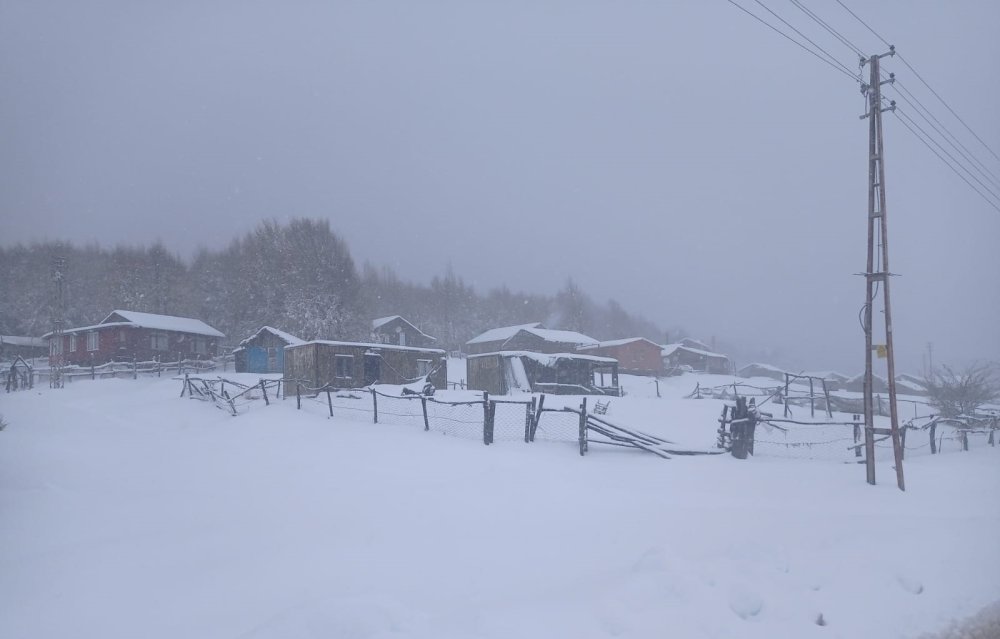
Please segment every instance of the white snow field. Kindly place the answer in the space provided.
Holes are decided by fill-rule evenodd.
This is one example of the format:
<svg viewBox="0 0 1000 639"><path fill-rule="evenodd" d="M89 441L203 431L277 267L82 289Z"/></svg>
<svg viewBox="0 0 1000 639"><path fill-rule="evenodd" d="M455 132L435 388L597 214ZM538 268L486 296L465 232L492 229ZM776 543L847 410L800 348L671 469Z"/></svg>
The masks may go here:
<svg viewBox="0 0 1000 639"><path fill-rule="evenodd" d="M371 423L370 414L338 407L330 419L323 401L248 402L236 418L208 403L180 398L181 382L165 379L77 381L60 390L38 389L0 396L0 413L9 425L0 434L0 637L12 639L79 638L574 638L604 637L891 638L939 632L1000 599L1000 447L915 455L905 463L908 492L898 492L890 464L880 460L877 486L865 484L863 466L838 460L761 455L742 461L726 455L664 459L637 451L595 446L582 458L572 442L501 440L488 447L473 436L449 436L416 423ZM639 392L613 400L607 417L658 431L688 445L711 448L722 401L680 399L694 387L693 376L662 384L663 399Z"/></svg>

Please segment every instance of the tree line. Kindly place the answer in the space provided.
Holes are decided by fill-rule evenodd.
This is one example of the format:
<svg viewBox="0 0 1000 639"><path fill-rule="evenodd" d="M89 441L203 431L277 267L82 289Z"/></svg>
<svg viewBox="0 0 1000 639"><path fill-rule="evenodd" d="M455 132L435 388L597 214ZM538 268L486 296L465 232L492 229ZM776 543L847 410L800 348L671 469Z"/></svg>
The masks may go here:
<svg viewBox="0 0 1000 639"><path fill-rule="evenodd" d="M598 304L570 279L553 295L516 292L504 286L479 293L450 268L426 284L401 280L389 267L365 264L358 269L347 245L324 220L296 219L285 224L265 222L220 250L201 249L187 261L157 243L147 246L121 246L109 249L93 244L82 246L54 241L0 248L0 334L38 336L51 330L54 308L53 258L63 257L66 261L64 308L68 327L99 323L111 310L120 309L200 318L226 334L231 346L266 324L311 339L368 340L372 318L400 314L434 337L442 349L457 350L470 338L489 328L540 321L548 327L579 331L598 339L642 336L660 342L665 334L653 323L622 308L615 300Z"/></svg>

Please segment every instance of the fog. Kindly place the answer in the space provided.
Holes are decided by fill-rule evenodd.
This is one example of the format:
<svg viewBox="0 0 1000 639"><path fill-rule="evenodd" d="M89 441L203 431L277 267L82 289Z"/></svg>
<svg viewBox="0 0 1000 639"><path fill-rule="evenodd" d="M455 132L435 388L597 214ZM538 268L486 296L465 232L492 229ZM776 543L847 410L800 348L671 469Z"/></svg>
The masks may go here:
<svg viewBox="0 0 1000 639"><path fill-rule="evenodd" d="M48 2L0 0L0 211L3 245L46 239L113 244L162 242L187 257L199 246L220 247L267 219L327 218L358 261L389 265L403 277L424 282L449 266L480 291L497 286L551 294L571 278L597 300L612 299L658 323L738 346L744 352L767 350L789 366L857 372L863 367L863 337L857 318L863 300L866 239L868 127L858 86L724 1L659 3L557 2L474 3ZM885 139L890 253L897 369L917 371L931 342L936 362L1000 359L1000 215L887 113ZM994 150L1000 149L1000 3L901 2L851 3L896 48ZM810 1L809 6L870 54L886 47L837 5ZM770 5L852 69L856 58L788 2ZM950 114L897 58L882 62L941 119ZM998 175L1000 165L955 119L943 120Z"/></svg>

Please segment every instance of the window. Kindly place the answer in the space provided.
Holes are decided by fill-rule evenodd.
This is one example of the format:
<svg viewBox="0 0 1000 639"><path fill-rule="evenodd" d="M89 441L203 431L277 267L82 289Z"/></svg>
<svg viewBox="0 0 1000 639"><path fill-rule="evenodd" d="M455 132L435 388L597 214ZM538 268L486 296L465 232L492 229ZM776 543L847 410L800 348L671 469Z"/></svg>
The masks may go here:
<svg viewBox="0 0 1000 639"><path fill-rule="evenodd" d="M69 352L75 352L77 349L77 338L76 334L71 334L69 337Z"/></svg>
<svg viewBox="0 0 1000 639"><path fill-rule="evenodd" d="M205 338L194 338L194 344L193 349L196 354L203 355L207 353L207 346Z"/></svg>
<svg viewBox="0 0 1000 639"><path fill-rule="evenodd" d="M431 360L425 359L417 359L417 376L422 377L426 375L430 372L431 368Z"/></svg>
<svg viewBox="0 0 1000 639"><path fill-rule="evenodd" d="M119 339L120 343L124 346L126 341L126 331L123 327L119 331Z"/></svg>
<svg viewBox="0 0 1000 639"><path fill-rule="evenodd" d="M398 342L400 346L406 346L406 334L401 328L397 328L398 336Z"/></svg>
<svg viewBox="0 0 1000 639"><path fill-rule="evenodd" d="M339 355L335 355L335 378L353 378L353 361L354 357L351 355Z"/></svg>
<svg viewBox="0 0 1000 639"><path fill-rule="evenodd" d="M154 350L166 351L168 348L168 336L166 333L158 332L151 333L151 348Z"/></svg>
<svg viewBox="0 0 1000 639"><path fill-rule="evenodd" d="M87 334L87 351L94 351L99 350L99 333L96 331L92 331Z"/></svg>

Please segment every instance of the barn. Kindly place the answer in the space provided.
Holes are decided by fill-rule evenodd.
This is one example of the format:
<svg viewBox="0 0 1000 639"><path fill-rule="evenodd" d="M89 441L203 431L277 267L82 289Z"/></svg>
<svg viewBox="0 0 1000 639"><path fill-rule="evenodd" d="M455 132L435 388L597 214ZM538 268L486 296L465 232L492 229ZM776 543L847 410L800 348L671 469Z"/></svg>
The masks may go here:
<svg viewBox="0 0 1000 639"><path fill-rule="evenodd" d="M49 333L42 337L48 339L50 364L87 365L134 359L141 361L176 361L182 359L207 359L217 356L224 334L200 320L195 319L116 309L98 324L66 329L60 339Z"/></svg>
<svg viewBox="0 0 1000 639"><path fill-rule="evenodd" d="M579 347L578 351L584 354L613 358L617 360L620 373L651 376L662 375L663 369L662 346L650 340L640 337L630 338L600 342L593 345Z"/></svg>
<svg viewBox="0 0 1000 639"><path fill-rule="evenodd" d="M235 368L236 372L263 373L283 373L284 367L284 350L285 346L301 344L303 340L287 332L267 326L263 326L255 334L241 341L238 347L233 351Z"/></svg>
<svg viewBox="0 0 1000 639"><path fill-rule="evenodd" d="M689 369L696 372L702 372L718 374L732 374L732 366L728 357L722 354L689 347L679 343L662 346L662 356L665 370L671 372Z"/></svg>
<svg viewBox="0 0 1000 639"><path fill-rule="evenodd" d="M529 351L541 353L571 353L581 346L594 345L598 340L574 331L546 329L539 323L528 324L491 329L468 341L465 350L470 354L493 353L503 351Z"/></svg>
<svg viewBox="0 0 1000 639"><path fill-rule="evenodd" d="M506 351L502 352L469 355L466 360L468 387L474 390L482 390L494 394L503 395L519 392L542 392L556 394L582 394L619 395L618 372L618 361L612 358L572 353L559 353L549 354L526 351Z"/></svg>
<svg viewBox="0 0 1000 639"><path fill-rule="evenodd" d="M428 348L433 347L437 340L433 337L422 332L418 327L399 315L394 315L376 319L372 321L372 341L376 343Z"/></svg>
<svg viewBox="0 0 1000 639"><path fill-rule="evenodd" d="M314 340L288 346L284 350L284 376L286 380L295 380L308 388L315 389L328 387L339 388L361 388L376 384L406 384L418 382L425 378L438 389L445 389L447 385L447 360L445 350L383 344Z"/></svg>

